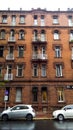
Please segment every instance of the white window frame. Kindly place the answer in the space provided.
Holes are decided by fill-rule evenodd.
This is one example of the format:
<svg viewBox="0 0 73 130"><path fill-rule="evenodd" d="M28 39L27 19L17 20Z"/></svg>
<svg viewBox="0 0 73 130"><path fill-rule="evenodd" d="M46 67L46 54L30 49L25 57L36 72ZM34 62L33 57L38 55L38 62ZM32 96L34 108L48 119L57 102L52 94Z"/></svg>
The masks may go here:
<svg viewBox="0 0 73 130"><path fill-rule="evenodd" d="M53 16L53 24L58 24L59 23L58 20L58 16Z"/></svg>
<svg viewBox="0 0 73 130"><path fill-rule="evenodd" d="M56 46L55 49L55 55L57 58L61 57L61 50L60 46Z"/></svg>
<svg viewBox="0 0 73 130"><path fill-rule="evenodd" d="M41 69L41 75L42 77L46 77L46 65L44 64L42 64Z"/></svg>
<svg viewBox="0 0 73 130"><path fill-rule="evenodd" d="M73 26L73 23L72 16L69 16L68 20L69 26Z"/></svg>
<svg viewBox="0 0 73 130"><path fill-rule="evenodd" d="M36 77L38 76L38 66L39 65L35 64L33 66L33 76Z"/></svg>
<svg viewBox="0 0 73 130"><path fill-rule="evenodd" d="M38 24L38 16L36 15L34 15L34 26L37 26ZM36 17L36 18L35 19L35 17Z"/></svg>
<svg viewBox="0 0 73 130"><path fill-rule="evenodd" d="M45 22L44 15L41 15L41 26L45 26Z"/></svg>
<svg viewBox="0 0 73 130"><path fill-rule="evenodd" d="M4 15L2 17L2 23L7 23L7 17L8 16Z"/></svg>
<svg viewBox="0 0 73 130"><path fill-rule="evenodd" d="M16 100L14 101L18 102L21 102L22 100L22 88L18 87L17 89L16 87Z"/></svg>
<svg viewBox="0 0 73 130"><path fill-rule="evenodd" d="M64 90L63 89L59 89L58 92L58 102L64 102L65 101L64 94Z"/></svg>
<svg viewBox="0 0 73 130"><path fill-rule="evenodd" d="M20 23L23 23L21 24L25 23L25 16L20 16Z"/></svg>
<svg viewBox="0 0 73 130"><path fill-rule="evenodd" d="M54 40L58 40L59 38L59 32L54 32Z"/></svg>
<svg viewBox="0 0 73 130"><path fill-rule="evenodd" d="M24 55L24 47L23 46L19 46L18 49L18 57L23 57Z"/></svg>
<svg viewBox="0 0 73 130"><path fill-rule="evenodd" d="M73 31L71 32L70 33L70 41L73 40Z"/></svg>
<svg viewBox="0 0 73 130"><path fill-rule="evenodd" d="M16 76L21 77L23 76L23 65L17 65L17 72ZM21 70L21 75L19 75L19 71ZM20 68L20 66L21 66L21 67Z"/></svg>
<svg viewBox="0 0 73 130"><path fill-rule="evenodd" d="M16 25L16 16L12 16L11 25L14 25L12 26Z"/></svg>
<svg viewBox="0 0 73 130"><path fill-rule="evenodd" d="M62 65L61 64L57 64L56 67L56 77L62 77L63 76L62 71Z"/></svg>

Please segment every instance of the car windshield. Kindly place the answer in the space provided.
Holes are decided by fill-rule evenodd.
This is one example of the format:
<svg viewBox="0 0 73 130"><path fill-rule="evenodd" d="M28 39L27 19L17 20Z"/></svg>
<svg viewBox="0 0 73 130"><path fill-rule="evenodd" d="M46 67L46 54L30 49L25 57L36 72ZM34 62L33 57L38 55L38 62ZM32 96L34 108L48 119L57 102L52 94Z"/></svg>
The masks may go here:
<svg viewBox="0 0 73 130"><path fill-rule="evenodd" d="M73 108L70 106L66 106L61 109L63 110L68 110Z"/></svg>

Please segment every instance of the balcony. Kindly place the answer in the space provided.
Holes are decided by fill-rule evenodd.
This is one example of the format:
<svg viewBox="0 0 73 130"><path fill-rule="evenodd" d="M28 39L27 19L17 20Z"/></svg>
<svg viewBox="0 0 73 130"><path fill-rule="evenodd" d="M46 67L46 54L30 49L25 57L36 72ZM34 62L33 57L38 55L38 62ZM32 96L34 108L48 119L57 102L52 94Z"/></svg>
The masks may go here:
<svg viewBox="0 0 73 130"><path fill-rule="evenodd" d="M45 37L42 38L38 37L33 37L32 40L33 45L35 43L39 44L40 43L44 43L42 44L47 43L47 41Z"/></svg>
<svg viewBox="0 0 73 130"><path fill-rule="evenodd" d="M14 55L13 54L9 54L6 56L6 60L14 60Z"/></svg>
<svg viewBox="0 0 73 130"><path fill-rule="evenodd" d="M47 54L33 54L32 57L32 61L47 61Z"/></svg>
<svg viewBox="0 0 73 130"><path fill-rule="evenodd" d="M9 42L15 43L16 42L15 37L9 37L8 39L8 43Z"/></svg>
<svg viewBox="0 0 73 130"><path fill-rule="evenodd" d="M7 72L4 76L4 80L8 80L9 81L13 80L13 74L7 74Z"/></svg>

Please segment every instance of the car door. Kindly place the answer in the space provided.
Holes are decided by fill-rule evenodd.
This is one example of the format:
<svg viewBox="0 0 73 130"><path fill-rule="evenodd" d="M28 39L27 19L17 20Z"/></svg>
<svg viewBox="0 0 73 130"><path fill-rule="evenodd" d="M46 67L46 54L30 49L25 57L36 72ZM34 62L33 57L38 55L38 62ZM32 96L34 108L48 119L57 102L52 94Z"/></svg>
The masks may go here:
<svg viewBox="0 0 73 130"><path fill-rule="evenodd" d="M9 114L10 118L16 119L17 118L21 118L21 114L22 116L20 106L15 106L17 107L12 108Z"/></svg>
<svg viewBox="0 0 73 130"><path fill-rule="evenodd" d="M70 107L69 107L64 110L64 114L66 118L73 118L73 109Z"/></svg>

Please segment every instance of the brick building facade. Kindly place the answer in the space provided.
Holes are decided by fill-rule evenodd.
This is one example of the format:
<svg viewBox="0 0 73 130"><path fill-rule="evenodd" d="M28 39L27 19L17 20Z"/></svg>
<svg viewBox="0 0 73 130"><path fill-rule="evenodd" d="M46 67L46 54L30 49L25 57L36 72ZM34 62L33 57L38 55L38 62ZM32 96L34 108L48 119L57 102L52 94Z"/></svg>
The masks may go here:
<svg viewBox="0 0 73 130"><path fill-rule="evenodd" d="M16 104L21 103L32 104L36 111L40 111L47 112L51 114L53 110L60 108L65 105L73 103L73 11L46 11L48 10L37 8L39 9L33 9L29 11L17 10L1 10L0 13L0 108L3 109L5 104L4 98L7 102L7 106L12 106Z"/></svg>

